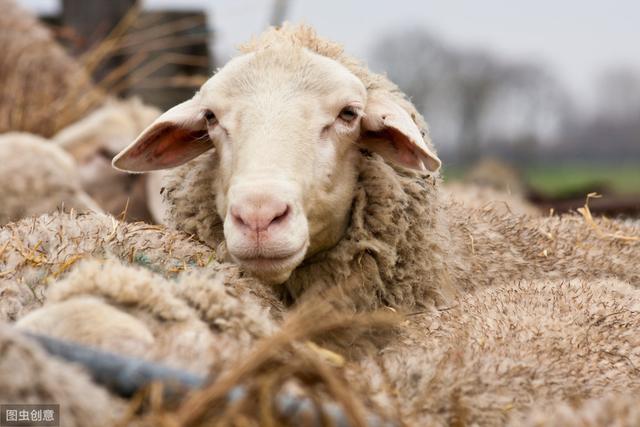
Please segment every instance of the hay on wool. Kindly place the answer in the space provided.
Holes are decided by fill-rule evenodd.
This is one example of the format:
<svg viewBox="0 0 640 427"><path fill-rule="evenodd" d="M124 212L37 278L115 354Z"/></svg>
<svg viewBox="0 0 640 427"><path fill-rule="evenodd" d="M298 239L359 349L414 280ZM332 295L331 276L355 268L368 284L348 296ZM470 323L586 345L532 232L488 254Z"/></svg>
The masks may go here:
<svg viewBox="0 0 640 427"><path fill-rule="evenodd" d="M204 267L215 259L215 252L182 233L142 223L122 223L105 214L58 213L20 220L0 228L0 293L0 320L15 320L43 303L46 290L51 283L63 275L80 260L96 256L104 258L109 255L160 273L169 277L198 266Z"/></svg>
<svg viewBox="0 0 640 427"><path fill-rule="evenodd" d="M219 423L226 425L242 422L257 423L261 425L299 425L305 418L287 417L278 409L277 396L283 392L292 393L302 399L309 399L320 415L315 421L323 425L329 425L336 420L326 413L328 402L332 402L342 409L349 423L355 426L382 425L390 414L383 414L361 394L355 394L347 381L344 364L335 365L336 354L315 344L309 345L314 340L322 340L328 335L346 333L355 341L357 335L366 336L371 329L388 330L397 324L398 317L387 312L360 314L336 312L334 307L326 301L315 300L299 307L286 319L278 332L257 342L251 353L220 375L204 390L193 393L176 409L168 411L158 408L148 416L160 425L204 426ZM231 402L227 400L229 395L241 383L244 393ZM315 412L307 410L300 415L310 416ZM307 423L314 419L306 418Z"/></svg>
<svg viewBox="0 0 640 427"><path fill-rule="evenodd" d="M170 282L159 274L138 266L132 266L117 260L96 258L82 262L65 277L49 286L44 306L17 320L17 326L33 332L72 341L129 356L142 358L203 375L220 370L248 350L256 339L271 334L275 328L274 318L280 313L269 312L268 299L256 300L248 283L223 266L210 265L207 269L176 275Z"/></svg>
<svg viewBox="0 0 640 427"><path fill-rule="evenodd" d="M631 236L627 235L623 235L618 233L611 233L603 231L601 227L594 220L588 205L591 198L598 198L603 197L596 193L589 193L586 197L585 205L582 208L578 208L578 212L583 216L585 220L589 225L597 234L600 238L608 238L616 240L620 240L632 242L640 242L640 235Z"/></svg>

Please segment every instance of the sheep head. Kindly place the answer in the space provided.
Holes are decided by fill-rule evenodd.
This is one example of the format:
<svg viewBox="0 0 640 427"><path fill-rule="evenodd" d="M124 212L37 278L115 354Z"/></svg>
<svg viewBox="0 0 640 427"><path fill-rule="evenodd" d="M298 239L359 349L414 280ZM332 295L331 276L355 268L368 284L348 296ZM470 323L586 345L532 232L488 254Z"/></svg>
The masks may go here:
<svg viewBox="0 0 640 427"><path fill-rule="evenodd" d="M224 222L224 234L228 251L232 259L254 275L266 282L275 284L284 282L304 259L337 243L346 230L357 178L357 160L362 148L376 152L390 161L412 169L436 171L441 162L425 142L412 117L384 90L367 90L362 80L339 62L302 47L274 46L236 57L209 80L193 98L167 111L114 159L113 166L133 173L176 167L212 149L216 160L214 185L211 196L216 198L216 213Z"/></svg>

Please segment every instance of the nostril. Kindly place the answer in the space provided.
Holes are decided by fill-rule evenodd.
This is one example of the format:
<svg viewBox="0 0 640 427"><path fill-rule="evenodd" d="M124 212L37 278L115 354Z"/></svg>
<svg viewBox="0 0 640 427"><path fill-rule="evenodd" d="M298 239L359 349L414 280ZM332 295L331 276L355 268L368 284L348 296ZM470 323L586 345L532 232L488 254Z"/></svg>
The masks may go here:
<svg viewBox="0 0 640 427"><path fill-rule="evenodd" d="M289 205L285 205L284 209L281 213L277 214L273 218L270 223L269 226L277 224L284 222L287 217L289 216L290 210L291 210Z"/></svg>
<svg viewBox="0 0 640 427"><path fill-rule="evenodd" d="M232 219L237 226L246 227L249 225L243 219L239 209L235 206L232 206L230 211Z"/></svg>

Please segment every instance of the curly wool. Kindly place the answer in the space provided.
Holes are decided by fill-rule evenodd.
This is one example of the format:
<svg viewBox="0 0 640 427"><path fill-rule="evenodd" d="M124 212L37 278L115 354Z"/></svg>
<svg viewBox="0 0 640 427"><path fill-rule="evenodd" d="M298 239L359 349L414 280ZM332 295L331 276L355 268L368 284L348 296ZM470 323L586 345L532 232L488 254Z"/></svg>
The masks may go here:
<svg viewBox="0 0 640 427"><path fill-rule="evenodd" d="M536 410L561 401L574 402L640 389L640 376L635 367L640 361L640 342L635 332L640 325L640 292L621 281L604 281L586 282L539 282L479 289L459 299L456 305L439 309L432 308L410 315L387 345L358 359L349 361L345 367L355 396L369 396L386 415L410 425L520 425L529 419L531 409L536 420L545 419ZM139 267L123 266L114 261L90 261L80 266L62 281L52 286L46 308L88 294L102 298L122 312L129 313L153 330L153 337L165 337L145 350L147 357L187 369L205 372L205 368L232 369L242 355L248 354L258 336L250 334L253 328L249 315L255 320L271 322L266 311L255 317L255 303L232 294L241 288L241 281L230 289L220 288L220 283L203 276L204 291L216 296L210 300L188 289L196 272L190 272L176 282L168 283ZM170 290L190 294L209 315L199 313L216 335L215 341L201 334L200 326L184 321L193 318L183 304L166 292ZM607 417L624 416L629 406L607 409ZM92 271L97 268L107 268L112 279L108 280ZM161 320L161 329L152 326L154 309ZM109 350L120 350L123 344L113 341ZM179 324L188 326L189 334L174 328ZM582 417L583 411L576 409L571 417ZM125 278L137 283L130 290ZM109 283L114 283L115 290L108 289ZM218 356L225 361L212 362ZM158 306L147 306L157 300Z"/></svg>
<svg viewBox="0 0 640 427"><path fill-rule="evenodd" d="M14 320L41 305L45 298L45 291L50 284L68 271L77 261L94 256L103 257L108 255L140 265L170 277L186 269L205 265L215 258L215 253L208 247L198 243L182 233L142 223L122 223L107 215L94 213L61 213L57 212L8 224L0 229L0 320Z"/></svg>
<svg viewBox="0 0 640 427"><path fill-rule="evenodd" d="M391 412L397 410L401 419L409 425L480 425L484 426L519 425L530 419L546 422L531 422L524 425L583 425L571 422L553 424L552 420L576 420L589 413L589 403L584 409L576 408L569 416L559 410L555 415L548 415L548 408L560 402L565 406L617 393L635 395L640 389L640 338L636 332L640 324L640 291L616 280L563 282L541 281L483 288L460 298L453 306L416 313L408 317L397 338L387 346L361 360L353 374L353 384L366 382L365 389L373 387L372 398ZM597 406L595 411L612 418L624 417L629 405L607 409Z"/></svg>
<svg viewBox="0 0 640 427"><path fill-rule="evenodd" d="M455 423L490 425L518 424L527 419L529 410L562 400L566 402L596 398L610 393L640 390L640 379L635 368L640 362L639 344L635 332L640 326L640 294L621 281L594 280L566 283L547 281L481 287L457 299L455 305L439 308L430 307L409 316L386 346L348 362L353 392L360 396L371 396L377 404L409 425L448 425ZM115 234L123 232L133 240L119 255L126 261L92 260L79 265L58 282L50 283L44 310L84 298L91 298L141 323L153 339L148 347L141 347L145 355L171 365L203 372L207 369L230 369L240 356L249 352L256 339L269 334L272 329L262 329L264 324L277 328L276 316L284 311L265 288L246 278L231 264L211 264L175 275L171 271L172 257L166 264L161 261L166 252L157 248L171 245L170 234L176 239L187 239L184 235L155 227L140 230L133 225L115 223ZM36 226L25 220L18 225L40 232L32 237L40 240L45 232L60 236L61 224L71 227L72 217L68 215L47 216ZM363 157L372 169L366 181L396 172L376 156ZM67 240L55 237L44 246L46 254L64 251L76 239L66 230ZM145 247L149 258L145 269L127 264L131 248ZM376 212L393 213L394 200L384 204L382 199L370 199L362 186L362 207L377 205ZM368 221L376 224L380 217L371 217L356 209L361 215L359 227L351 227L367 237ZM100 215L82 215L75 218L78 227L99 224ZM186 244L173 242L174 253L204 247L194 242ZM384 233L375 237L384 242L404 241L401 234ZM122 342L116 339L104 344L108 349L127 352ZM12 255L25 257L25 265L37 260L28 249ZM362 256L371 257L361 265L380 264L376 254L364 251ZM13 278L18 281L32 268L23 265ZM434 188L415 185L415 194L430 193ZM114 334L95 325L94 332L108 338ZM398 219L398 231L405 233L410 224ZM85 240L104 239L99 233L85 235ZM361 247L354 241L344 243L352 251ZM593 232L580 220L583 233L588 235ZM181 326L198 333L182 334Z"/></svg>
<svg viewBox="0 0 640 427"><path fill-rule="evenodd" d="M638 390L626 390L620 393L612 393L605 396L605 397L576 402L572 404L564 402L558 404L535 408L522 423L513 423L514 426L531 427L563 426L580 427L599 427L603 426L634 427L640 425L640 402L637 396Z"/></svg>
<svg viewBox="0 0 640 427"><path fill-rule="evenodd" d="M138 266L132 266L115 259L95 258L82 262L64 278L50 285L44 306L19 319L17 326L31 331L96 347L113 352L160 362L173 367L206 375L213 371L218 371L248 351L256 340L273 332L276 327L270 312L278 311L264 294L259 300L251 291L256 285L239 278L233 266L213 264L202 270L179 274L171 282L160 274Z"/></svg>

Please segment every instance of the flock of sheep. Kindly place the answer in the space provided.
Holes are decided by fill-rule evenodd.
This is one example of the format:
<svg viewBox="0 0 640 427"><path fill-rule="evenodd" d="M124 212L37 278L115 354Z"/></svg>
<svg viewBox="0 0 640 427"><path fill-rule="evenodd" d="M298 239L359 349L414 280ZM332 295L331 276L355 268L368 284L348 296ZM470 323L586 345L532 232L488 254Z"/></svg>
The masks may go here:
<svg viewBox="0 0 640 427"><path fill-rule="evenodd" d="M640 426L640 334L640 223L633 220L592 219L588 213L550 216L508 207L520 202L503 194L504 203L493 203L480 191L460 202L459 190L444 190L438 171L440 164L422 117L394 84L343 53L342 47L318 37L310 27L288 25L267 31L241 48L241 54L216 73L193 98L163 114L137 101L108 101L88 115L45 138L24 132L0 135L0 353L0 402L5 403L59 403L62 425L280 425L422 425ZM28 331L154 362L202 376L210 375L210 384L176 402L164 402L151 387L147 406L123 399L93 381L83 368L49 355L24 333ZM140 210L130 217L148 222L126 222L117 218L130 198ZM109 168L116 153L114 167L151 174L128 176ZM275 397L297 397L295 409Z"/></svg>

